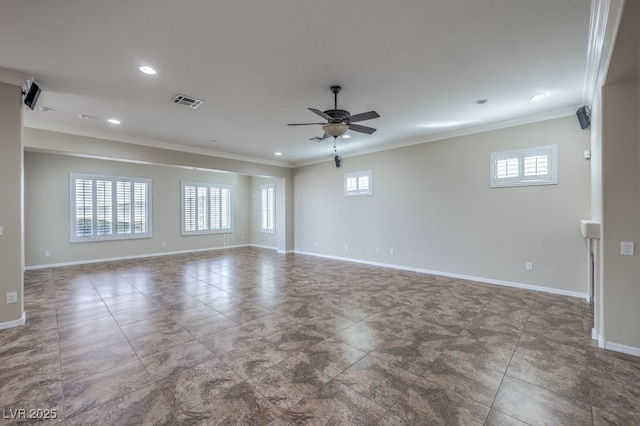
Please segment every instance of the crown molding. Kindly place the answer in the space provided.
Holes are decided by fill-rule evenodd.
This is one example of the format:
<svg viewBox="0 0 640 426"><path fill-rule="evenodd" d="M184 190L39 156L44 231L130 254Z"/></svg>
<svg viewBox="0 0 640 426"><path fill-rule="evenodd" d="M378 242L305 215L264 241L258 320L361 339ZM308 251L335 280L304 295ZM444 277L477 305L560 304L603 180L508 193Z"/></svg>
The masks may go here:
<svg viewBox="0 0 640 426"><path fill-rule="evenodd" d="M597 90L604 85L609 67L618 30L621 18L625 0L592 0L591 7L589 34L587 48L587 59L583 92L583 104L590 107L592 103Z"/></svg>

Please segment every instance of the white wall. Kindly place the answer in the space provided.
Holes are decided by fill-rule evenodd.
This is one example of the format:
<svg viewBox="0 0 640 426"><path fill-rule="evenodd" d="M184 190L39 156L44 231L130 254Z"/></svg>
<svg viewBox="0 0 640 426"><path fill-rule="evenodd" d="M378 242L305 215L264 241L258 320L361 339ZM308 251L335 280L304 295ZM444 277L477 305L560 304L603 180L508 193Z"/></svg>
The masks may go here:
<svg viewBox="0 0 640 426"><path fill-rule="evenodd" d="M36 152L25 152L25 250L27 267L143 255L248 244L250 239L250 177L234 173L224 173L192 170L168 166L148 165L115 161L91 159ZM70 243L69 194L69 173L84 173L89 174L152 178L152 212L153 234L152 238L130 240L75 243ZM233 233L229 235L221 234L189 236L181 236L181 225L180 198L182 181L231 184L233 188ZM44 256L45 250L50 252L49 258Z"/></svg>
<svg viewBox="0 0 640 426"><path fill-rule="evenodd" d="M294 169L295 247L297 251L480 278L486 280L546 287L570 294L586 294L587 290L584 242L579 231L579 220L590 216L590 163L583 158L583 151L590 146L589 132L581 130L576 117L565 118L343 159L343 166L338 169L330 162ZM490 152L541 146L557 143L559 159L559 185L489 189ZM374 195L366 197L343 197L343 176L345 172L373 169ZM525 262L534 262L534 271L525 271Z"/></svg>

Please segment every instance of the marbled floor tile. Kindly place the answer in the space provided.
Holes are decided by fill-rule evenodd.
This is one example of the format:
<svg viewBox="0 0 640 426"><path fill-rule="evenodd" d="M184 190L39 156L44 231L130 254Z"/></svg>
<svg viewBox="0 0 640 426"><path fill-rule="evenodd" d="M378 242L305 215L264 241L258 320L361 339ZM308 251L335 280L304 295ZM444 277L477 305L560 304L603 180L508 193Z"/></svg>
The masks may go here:
<svg viewBox="0 0 640 426"><path fill-rule="evenodd" d="M128 342L121 342L90 351L80 353L77 351L70 355L61 356L60 364L62 381L71 381L109 371L113 368L123 365L138 359L136 354L131 346Z"/></svg>
<svg viewBox="0 0 640 426"><path fill-rule="evenodd" d="M235 372L245 380L280 362L286 358L288 354L273 344L263 339L259 339L239 344L235 349L226 352L219 355L220 359Z"/></svg>
<svg viewBox="0 0 640 426"><path fill-rule="evenodd" d="M390 408L400 396L405 391L417 380L418 376L414 375L403 369L394 367L386 363L371 356L367 356L354 364L334 379L347 386L380 405L386 408Z"/></svg>
<svg viewBox="0 0 640 426"><path fill-rule="evenodd" d="M120 343L129 343L120 328L113 328L107 330L90 334L59 342L60 357L71 357L112 345Z"/></svg>
<svg viewBox="0 0 640 426"><path fill-rule="evenodd" d="M244 303L246 304L241 305L236 309L224 312L224 315L236 322L241 324L252 321L258 318L266 316L272 314L273 312L259 306L248 303Z"/></svg>
<svg viewBox="0 0 640 426"><path fill-rule="evenodd" d="M92 409L101 404L139 389L153 381L139 360L114 368L109 371L74 381L63 382L63 389L65 405L64 410L67 419Z"/></svg>
<svg viewBox="0 0 640 426"><path fill-rule="evenodd" d="M286 410L282 416L271 424L275 426L295 424L302 425L369 425L374 424L385 414L385 409L379 405L359 394L345 385L332 380L322 386L320 391L303 398L299 403Z"/></svg>
<svg viewBox="0 0 640 426"><path fill-rule="evenodd" d="M111 313L107 307L101 301L102 305L98 304L85 310L62 312L57 312L57 319L58 325L63 325L74 324L106 317L111 317Z"/></svg>
<svg viewBox="0 0 640 426"><path fill-rule="evenodd" d="M302 318L298 319L300 324L310 327L318 332L329 336L337 332L339 332L356 324L353 320L348 319L344 316L332 313L327 313L327 314L314 318Z"/></svg>
<svg viewBox="0 0 640 426"><path fill-rule="evenodd" d="M584 326L582 317L577 316L566 317L568 316L555 317L536 312L532 312L528 319L528 323L532 323L538 325L546 330L550 330L559 329L574 333L582 337L583 327Z"/></svg>
<svg viewBox="0 0 640 426"><path fill-rule="evenodd" d="M502 345L479 340L474 338L462 337L456 337L449 346L445 348L442 352L450 356L467 361L479 367L491 369L504 375L514 352L516 345Z"/></svg>
<svg viewBox="0 0 640 426"><path fill-rule="evenodd" d="M640 384L640 357L636 357L629 355L618 353L597 348L592 348L588 349L589 369L590 375L596 375L609 378L618 382L627 382L631 384Z"/></svg>
<svg viewBox="0 0 640 426"><path fill-rule="evenodd" d="M130 343L140 358L146 357L161 351L163 351L172 346L182 345L194 339L193 336L181 328L173 328L139 336L135 338L129 338Z"/></svg>
<svg viewBox="0 0 640 426"><path fill-rule="evenodd" d="M527 426L527 424L507 415L495 410L496 409L491 409L487 418L483 426Z"/></svg>
<svg viewBox="0 0 640 426"><path fill-rule="evenodd" d="M594 406L592 407L593 423L594 426L629 426L638 424L638 418L640 418L640 413L636 412L620 412Z"/></svg>
<svg viewBox="0 0 640 426"><path fill-rule="evenodd" d="M289 328L288 328L280 332L275 333L265 338L269 341L275 344L280 348L286 351L298 351L312 346L327 338L325 334L318 332L310 327L300 324Z"/></svg>
<svg viewBox="0 0 640 426"><path fill-rule="evenodd" d="M340 342L328 338L312 346L293 352L294 355L318 370L331 377L334 377L341 373L359 360L366 356L366 353Z"/></svg>
<svg viewBox="0 0 640 426"><path fill-rule="evenodd" d="M605 377L591 373L590 378L592 401L593 407L603 408L614 413L618 413L624 417L634 417L640 420L640 382L623 381L619 381L609 377Z"/></svg>
<svg viewBox="0 0 640 426"><path fill-rule="evenodd" d="M249 385L244 381L233 386L221 394L211 397L204 403L192 408L184 413L186 422L193 421L199 421L206 425L266 425L275 419L280 414L278 410L268 402L268 400L258 393Z"/></svg>
<svg viewBox="0 0 640 426"><path fill-rule="evenodd" d="M102 425L106 426L119 425L164 425L171 426L180 424L180 412L169 404L160 391L152 385L148 385L140 389L107 402L94 408L66 419L66 426Z"/></svg>
<svg viewBox="0 0 640 426"><path fill-rule="evenodd" d="M416 380L415 384L429 390L438 390L457 395L467 399L471 399L489 407L492 404L504 375L495 371L479 367L473 364L442 353L430 363L426 371Z"/></svg>
<svg viewBox="0 0 640 426"><path fill-rule="evenodd" d="M198 341L193 340L178 345L174 345L146 357L140 359L146 369L152 377L156 380L176 373L183 369L189 368L211 359L215 356Z"/></svg>
<svg viewBox="0 0 640 426"><path fill-rule="evenodd" d="M4 370L0 374L0 407L31 408L55 408L51 406L47 407L44 405L55 405L62 401L62 390L60 378L60 369L57 357L47 357L33 360L29 364ZM40 406L41 402L46 404Z"/></svg>
<svg viewBox="0 0 640 426"><path fill-rule="evenodd" d="M110 316L79 323L69 323L66 325L58 326L58 333L59 339L63 341L85 336L91 334L113 329L118 327L117 322Z"/></svg>
<svg viewBox="0 0 640 426"><path fill-rule="evenodd" d="M416 375L421 375L428 367L431 362L442 352L418 340L408 340L404 337L392 337L382 342L384 343L369 353L370 354L396 367L402 368Z"/></svg>
<svg viewBox="0 0 640 426"><path fill-rule="evenodd" d="M87 317L94 319L99 317L98 314L108 312L105 304L98 295L94 300L78 303L69 302L58 307L57 308L57 314L62 316L73 315Z"/></svg>
<svg viewBox="0 0 640 426"><path fill-rule="evenodd" d="M239 324L227 317L219 313L215 315L210 316L201 319L188 322L183 324L183 328L199 340L207 340L215 334L230 328L237 327Z"/></svg>
<svg viewBox="0 0 640 426"><path fill-rule="evenodd" d="M186 326L200 320L218 315L220 314L213 309L203 304L184 310L180 309L164 310L164 314L166 317L171 319L186 329Z"/></svg>
<svg viewBox="0 0 640 426"><path fill-rule="evenodd" d="M261 339L261 337L240 325L236 325L236 326L224 329L215 333L199 339L201 343L217 356L234 350L244 344Z"/></svg>
<svg viewBox="0 0 640 426"><path fill-rule="evenodd" d="M425 389L418 386L412 385L387 412L377 425L483 425L490 408L472 400L466 399L439 389Z"/></svg>
<svg viewBox="0 0 640 426"><path fill-rule="evenodd" d="M283 410L289 409L306 396L313 394L321 390L323 385L327 383L331 378L312 367L308 364L295 357L290 357L282 361L247 380L249 384L261 394L267 398L271 404Z"/></svg>
<svg viewBox="0 0 640 426"><path fill-rule="evenodd" d="M587 425L592 423L590 406L583 402L571 399L539 387L505 376L492 407L499 411L531 425L555 425L566 424Z"/></svg>
<svg viewBox="0 0 640 426"><path fill-rule="evenodd" d="M586 368L587 364L586 348L582 345L578 345L573 341L568 341L566 345L561 339L550 337L542 333L533 333L525 330L521 336L516 348L516 351L525 355L541 359L552 362L575 366L578 368Z"/></svg>
<svg viewBox="0 0 640 426"><path fill-rule="evenodd" d="M218 358L213 358L195 366L181 370L156 382L158 387L165 396L172 406L178 407L182 410L187 411L191 408L205 403L214 397L222 393L241 382L242 378L239 376Z"/></svg>
<svg viewBox="0 0 640 426"><path fill-rule="evenodd" d="M582 368L574 368L571 366L550 362L540 359L525 356L520 353L516 352L513 356L506 374L508 376L544 388L572 399L579 400L590 404L590 392L588 376L586 369Z"/></svg>
<svg viewBox="0 0 640 426"><path fill-rule="evenodd" d="M285 315L274 313L269 314L243 324L244 327L254 333L264 337L283 331L288 328L297 325L298 323Z"/></svg>
<svg viewBox="0 0 640 426"><path fill-rule="evenodd" d="M372 328L364 324L357 323L338 331L333 334L332 338L337 341L344 343L352 347L367 353L373 350L377 347L382 344L384 340L390 338L391 336L377 329Z"/></svg>

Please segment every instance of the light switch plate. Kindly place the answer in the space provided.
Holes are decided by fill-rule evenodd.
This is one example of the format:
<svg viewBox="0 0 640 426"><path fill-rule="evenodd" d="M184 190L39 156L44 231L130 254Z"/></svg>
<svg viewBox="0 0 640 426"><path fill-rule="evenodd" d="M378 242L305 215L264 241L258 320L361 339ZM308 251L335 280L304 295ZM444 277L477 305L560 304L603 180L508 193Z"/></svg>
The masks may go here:
<svg viewBox="0 0 640 426"><path fill-rule="evenodd" d="M0 225L0 237L4 236L3 235L3 227L4 226Z"/></svg>
<svg viewBox="0 0 640 426"><path fill-rule="evenodd" d="M635 248L634 246L634 242L625 241L621 241L621 255L635 256L634 255Z"/></svg>

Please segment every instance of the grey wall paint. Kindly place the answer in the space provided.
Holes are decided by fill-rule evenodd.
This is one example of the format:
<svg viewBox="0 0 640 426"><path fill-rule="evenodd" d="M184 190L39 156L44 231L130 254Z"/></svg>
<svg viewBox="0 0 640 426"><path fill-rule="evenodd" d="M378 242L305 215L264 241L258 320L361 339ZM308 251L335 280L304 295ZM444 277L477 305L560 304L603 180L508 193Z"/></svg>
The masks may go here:
<svg viewBox="0 0 640 426"><path fill-rule="evenodd" d="M583 150L589 148L589 133L581 130L574 116L560 119L344 159L342 168L336 169L332 162L297 168L294 174L295 248L300 251L482 278L551 288L571 292L586 293L585 245L579 230L579 220L590 216L590 164L583 157ZM491 152L540 146L558 144L559 166L559 185L489 189L489 161ZM343 197L343 174L347 172L373 169L373 196ZM525 271L525 262L534 262L534 271Z"/></svg>
<svg viewBox="0 0 640 426"><path fill-rule="evenodd" d="M66 263L160 253L220 247L250 243L250 177L233 173L222 173L190 170L176 167L134 164L115 161L99 160L33 152L25 152L25 249L27 266ZM117 241L70 243L69 194L69 173L85 173L89 174L152 178L153 238ZM233 184L233 233L229 235L213 235L181 236L180 186L182 181ZM50 257L44 257L44 250L49 251Z"/></svg>
<svg viewBox="0 0 640 426"><path fill-rule="evenodd" d="M23 199L23 170L22 121L22 96L20 87L0 82L0 223L3 227L3 234L0 238L0 329L6 324L21 320L23 313ZM18 296L18 303L6 304L6 294L10 292L16 292Z"/></svg>

